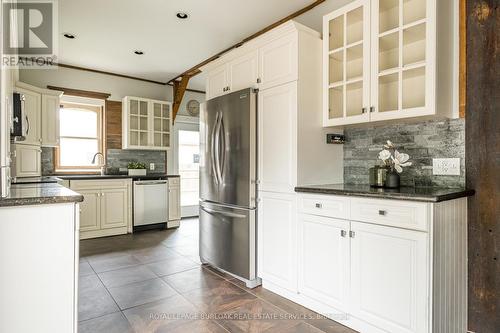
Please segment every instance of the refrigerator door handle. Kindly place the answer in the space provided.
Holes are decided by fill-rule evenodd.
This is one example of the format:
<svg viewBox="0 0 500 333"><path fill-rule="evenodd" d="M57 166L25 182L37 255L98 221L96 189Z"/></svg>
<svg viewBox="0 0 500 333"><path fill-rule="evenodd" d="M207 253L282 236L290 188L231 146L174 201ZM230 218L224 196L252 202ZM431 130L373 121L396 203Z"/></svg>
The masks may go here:
<svg viewBox="0 0 500 333"><path fill-rule="evenodd" d="M210 214L220 214L228 217L237 218L246 218L246 216L245 215L228 212L217 210L201 206L200 206L202 210Z"/></svg>
<svg viewBox="0 0 500 333"><path fill-rule="evenodd" d="M220 124L219 129L220 134L219 140L221 144L220 147L221 151L219 153L219 173L221 184L223 181L223 176L224 168L226 160L226 144L225 133L224 122L222 112L219 120Z"/></svg>
<svg viewBox="0 0 500 333"><path fill-rule="evenodd" d="M219 113L217 113L214 125L212 130L211 137L211 149L210 153L211 153L212 166L212 170L215 176L215 182L218 186L219 182L219 179L216 167L217 162L216 159L216 150L215 152L216 146L216 135L218 124L219 117Z"/></svg>
<svg viewBox="0 0 500 333"><path fill-rule="evenodd" d="M221 146L220 141L221 143L220 133L221 129L222 113L219 111L217 115L217 122L215 132L215 156L216 160L215 163L216 173L218 180L218 184L222 184L221 163L220 161L221 157Z"/></svg>

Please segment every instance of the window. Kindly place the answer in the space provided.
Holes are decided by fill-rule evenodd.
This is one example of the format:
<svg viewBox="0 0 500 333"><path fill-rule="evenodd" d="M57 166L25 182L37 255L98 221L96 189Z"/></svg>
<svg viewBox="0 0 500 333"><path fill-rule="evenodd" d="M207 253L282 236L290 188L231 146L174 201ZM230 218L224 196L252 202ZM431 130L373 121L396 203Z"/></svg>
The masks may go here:
<svg viewBox="0 0 500 333"><path fill-rule="evenodd" d="M59 113L60 123L60 144L56 152L56 170L61 171L98 171L103 160L100 158L96 159L96 163L92 163L93 156L98 152L103 153L102 126L102 106L73 103L62 103Z"/></svg>

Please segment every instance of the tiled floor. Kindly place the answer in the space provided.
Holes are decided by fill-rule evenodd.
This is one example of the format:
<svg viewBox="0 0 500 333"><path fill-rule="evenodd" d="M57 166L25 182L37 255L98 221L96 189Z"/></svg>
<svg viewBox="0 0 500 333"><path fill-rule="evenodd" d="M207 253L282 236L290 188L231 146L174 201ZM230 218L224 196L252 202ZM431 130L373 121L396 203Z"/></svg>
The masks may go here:
<svg viewBox="0 0 500 333"><path fill-rule="evenodd" d="M320 316L275 294L261 288L249 290L236 280L207 266L202 266L198 257L198 219L182 220L180 228L173 230L140 232L136 234L81 241L80 254L79 313L79 333L147 333L160 332L197 333L239 332L312 333L354 333L350 329Z"/></svg>

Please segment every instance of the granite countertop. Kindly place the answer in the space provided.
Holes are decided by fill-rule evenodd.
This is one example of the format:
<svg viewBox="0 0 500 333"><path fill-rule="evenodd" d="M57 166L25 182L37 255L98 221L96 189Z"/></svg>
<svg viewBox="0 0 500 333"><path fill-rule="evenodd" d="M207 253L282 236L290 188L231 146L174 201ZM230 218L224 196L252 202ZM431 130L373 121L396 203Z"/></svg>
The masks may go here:
<svg viewBox="0 0 500 333"><path fill-rule="evenodd" d="M475 191L462 188L448 188L426 187L403 187L396 189L373 188L368 185L331 184L315 185L300 186L295 188L295 192L322 194L353 196L386 199L391 199L415 201L428 202L438 202L460 198L474 195Z"/></svg>
<svg viewBox="0 0 500 333"><path fill-rule="evenodd" d="M104 175L96 174L82 174L78 175L54 175L58 178L64 180L80 180L103 179L122 179L145 180L151 180L171 178L180 177L179 175L159 174L149 174L145 176L130 176L127 174L108 174Z"/></svg>
<svg viewBox="0 0 500 333"><path fill-rule="evenodd" d="M84 198L83 196L69 189L58 184L50 183L43 183L41 184L20 184L12 185L9 196L5 198L0 198L0 207L34 205L63 203L82 202Z"/></svg>

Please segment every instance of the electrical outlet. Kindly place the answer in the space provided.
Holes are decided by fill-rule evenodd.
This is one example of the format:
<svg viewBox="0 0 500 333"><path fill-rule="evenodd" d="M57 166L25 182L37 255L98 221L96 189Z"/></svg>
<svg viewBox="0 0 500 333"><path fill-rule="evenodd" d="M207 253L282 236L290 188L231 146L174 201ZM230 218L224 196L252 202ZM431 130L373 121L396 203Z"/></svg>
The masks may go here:
<svg viewBox="0 0 500 333"><path fill-rule="evenodd" d="M433 175L455 175L459 176L460 174L460 158L440 158L438 159L433 159Z"/></svg>
<svg viewBox="0 0 500 333"><path fill-rule="evenodd" d="M150 171L154 171L155 169L155 163L150 163L150 168L149 166Z"/></svg>

